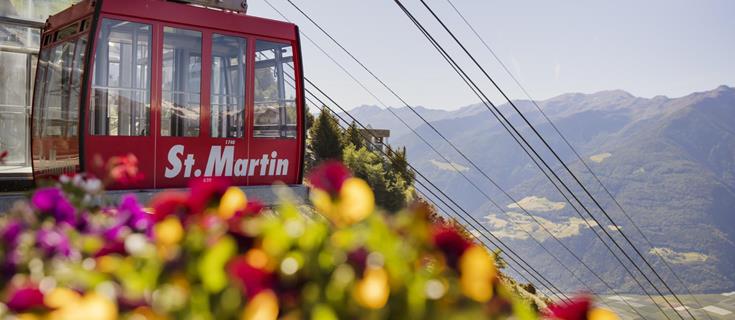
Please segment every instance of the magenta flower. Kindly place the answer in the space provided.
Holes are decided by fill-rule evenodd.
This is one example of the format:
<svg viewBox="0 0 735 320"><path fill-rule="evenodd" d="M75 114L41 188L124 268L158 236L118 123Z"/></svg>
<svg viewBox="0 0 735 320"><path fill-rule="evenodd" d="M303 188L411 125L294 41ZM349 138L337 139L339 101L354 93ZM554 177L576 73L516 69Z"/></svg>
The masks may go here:
<svg viewBox="0 0 735 320"><path fill-rule="evenodd" d="M456 269L460 258L465 251L474 244L467 239L455 229L449 226L436 227L433 233L433 240L434 244L444 255L449 266Z"/></svg>
<svg viewBox="0 0 735 320"><path fill-rule="evenodd" d="M10 294L8 301L6 303L8 309L14 312L22 312L36 309L45 308L43 293L36 287L24 287L16 290Z"/></svg>
<svg viewBox="0 0 735 320"><path fill-rule="evenodd" d="M551 304L545 312L548 316L554 319L565 320L583 320L587 319L588 313L592 305L590 296L585 295L574 297L569 303Z"/></svg>
<svg viewBox="0 0 735 320"><path fill-rule="evenodd" d="M48 255L59 254L65 256L69 256L71 252L71 249L68 237L62 232L58 230L52 229L42 229L37 232L37 237L36 239L38 247Z"/></svg>
<svg viewBox="0 0 735 320"><path fill-rule="evenodd" d="M272 274L265 270L253 266L249 264L244 256L240 256L232 259L227 266L228 273L241 285L248 299L251 299L259 293L265 290L272 289L274 280Z"/></svg>
<svg viewBox="0 0 735 320"><path fill-rule="evenodd" d="M20 235L23 230L23 226L21 222L16 220L12 220L14 221L9 222L1 232L0 230L0 236L2 240L5 245L12 248L17 246L18 240Z"/></svg>
<svg viewBox="0 0 735 320"><path fill-rule="evenodd" d="M327 161L312 170L308 177L310 184L314 186L315 188L323 190L333 196L339 193L340 190L344 181L351 177L349 169L340 162L336 161Z"/></svg>
<svg viewBox="0 0 735 320"><path fill-rule="evenodd" d="M195 214L201 213L211 205L215 204L224 194L231 184L229 180L225 178L212 178L212 181L206 181L202 179L195 179L189 184L191 191L187 202L190 209L190 213Z"/></svg>
<svg viewBox="0 0 735 320"><path fill-rule="evenodd" d="M152 236L152 224L153 226L152 216L145 212L135 196L131 194L129 194L122 197L120 205L118 207L118 212L127 216L124 223L133 230L146 233L148 236Z"/></svg>
<svg viewBox="0 0 735 320"><path fill-rule="evenodd" d="M51 215L60 223L67 223L70 225L74 226L76 222L76 210L63 194L59 188L53 187L48 187L37 190L33 195L31 199L31 202L34 207L42 213Z"/></svg>

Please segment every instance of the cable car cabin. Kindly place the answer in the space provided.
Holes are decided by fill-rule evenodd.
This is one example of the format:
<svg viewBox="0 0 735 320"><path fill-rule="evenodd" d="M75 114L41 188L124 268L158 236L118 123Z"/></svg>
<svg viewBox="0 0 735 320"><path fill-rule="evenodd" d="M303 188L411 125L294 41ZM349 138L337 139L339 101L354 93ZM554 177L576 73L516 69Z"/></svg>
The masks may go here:
<svg viewBox="0 0 735 320"><path fill-rule="evenodd" d="M249 16L231 10L205 7L200 4L209 2L221 5L238 1L197 0L195 5L159 0L85 0L49 18L43 31L35 86L32 117L32 150L34 179L52 178L64 173L84 171L101 176L105 174L104 163L112 157L132 154L136 156L144 179L131 185L112 185L113 189L185 187L191 178L230 177L237 185L263 185L279 181L289 184L301 184L304 149L303 78L297 25Z"/></svg>

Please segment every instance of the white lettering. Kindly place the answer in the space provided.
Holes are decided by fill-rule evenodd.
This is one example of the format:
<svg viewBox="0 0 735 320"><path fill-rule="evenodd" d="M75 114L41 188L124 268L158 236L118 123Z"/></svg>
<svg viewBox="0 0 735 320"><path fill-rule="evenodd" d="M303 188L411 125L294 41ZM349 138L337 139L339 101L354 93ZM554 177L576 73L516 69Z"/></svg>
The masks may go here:
<svg viewBox="0 0 735 320"><path fill-rule="evenodd" d="M255 166L256 168L259 164L259 160L257 159L253 159L249 160L250 163L248 175L251 176L255 175L254 174Z"/></svg>
<svg viewBox="0 0 735 320"><path fill-rule="evenodd" d="M239 159L235 162L234 169L234 175L237 176L246 176L247 174L247 169L248 159Z"/></svg>
<svg viewBox="0 0 735 320"><path fill-rule="evenodd" d="M175 145L168 151L168 161L172 168L166 167L164 174L166 178L172 178L178 175L181 170L181 161L178 155L183 153L184 149L183 145Z"/></svg>
<svg viewBox="0 0 735 320"><path fill-rule="evenodd" d="M288 174L288 170L289 160L287 159L278 159L277 162L277 168L276 175L278 176L282 175L286 175Z"/></svg>
<svg viewBox="0 0 735 320"><path fill-rule="evenodd" d="M265 176L266 174L267 167L269 162L267 154L263 154L261 159L260 166L261 164L260 176Z"/></svg>
<svg viewBox="0 0 735 320"><path fill-rule="evenodd" d="M222 176L224 171L224 176L232 176L233 163L234 155L234 146L226 146L223 152L221 146L212 146L210 152L205 171L205 176L212 176L213 174L216 176ZM216 172L212 173L214 169Z"/></svg>

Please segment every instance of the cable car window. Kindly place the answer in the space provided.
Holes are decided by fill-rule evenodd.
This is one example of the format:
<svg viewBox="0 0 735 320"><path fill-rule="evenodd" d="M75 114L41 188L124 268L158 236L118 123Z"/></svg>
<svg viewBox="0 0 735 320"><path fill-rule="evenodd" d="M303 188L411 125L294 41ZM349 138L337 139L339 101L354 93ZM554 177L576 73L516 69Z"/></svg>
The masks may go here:
<svg viewBox="0 0 735 320"><path fill-rule="evenodd" d="M164 32L162 84L161 136L199 136L201 69L202 34L200 32L170 27L165 27Z"/></svg>
<svg viewBox="0 0 735 320"><path fill-rule="evenodd" d="M211 86L211 137L239 138L244 136L245 126L245 89L246 39L237 37L214 34L212 41L212 63Z"/></svg>
<svg viewBox="0 0 735 320"><path fill-rule="evenodd" d="M293 61L293 52L291 46L287 44L258 40L256 44L255 86L254 137L271 137L296 138L297 113L296 106L296 91L293 85L295 80Z"/></svg>
<svg viewBox="0 0 735 320"><path fill-rule="evenodd" d="M46 84L43 97L43 105L40 111L41 123L40 137L59 136L65 136L68 132L67 128L70 122L70 110L69 105L70 85L71 71L76 42L72 41L60 43L51 50L46 72Z"/></svg>
<svg viewBox="0 0 735 320"><path fill-rule="evenodd" d="M151 25L118 20L104 19L101 25L94 64L92 95L90 106L90 132L94 135L127 136L145 136L149 134L150 120L151 36Z"/></svg>
<svg viewBox="0 0 735 320"><path fill-rule="evenodd" d="M79 116L80 96L80 91L86 51L87 41L86 37L82 37L77 40L72 72L69 101L68 125L66 127L67 131L66 135L70 137L78 135Z"/></svg>

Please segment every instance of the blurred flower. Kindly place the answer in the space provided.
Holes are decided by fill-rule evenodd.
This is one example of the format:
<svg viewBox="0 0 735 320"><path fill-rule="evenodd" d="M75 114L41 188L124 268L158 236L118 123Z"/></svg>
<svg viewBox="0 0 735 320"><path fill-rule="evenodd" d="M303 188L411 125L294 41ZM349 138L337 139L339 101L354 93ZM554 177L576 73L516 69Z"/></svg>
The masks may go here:
<svg viewBox="0 0 735 320"><path fill-rule="evenodd" d="M228 263L227 270L231 277L238 281L244 290L248 298L251 299L261 292L273 288L273 278L272 274L262 268L255 267L249 263L247 255L243 255L234 258Z"/></svg>
<svg viewBox="0 0 735 320"><path fill-rule="evenodd" d="M182 225L177 217L173 216L169 216L159 223L155 225L154 235L157 242L163 245L167 245L169 246L177 244L183 239L184 235L184 230Z"/></svg>
<svg viewBox="0 0 735 320"><path fill-rule="evenodd" d="M349 178L344 180L336 197L334 197L321 189L313 189L311 193L311 199L316 209L327 217L337 226L347 226L361 221L370 215L375 210L375 202L374 195L368 184L364 180L357 178Z"/></svg>
<svg viewBox="0 0 735 320"><path fill-rule="evenodd" d="M244 192L238 187L232 187L228 188L220 200L218 211L219 216L223 219L228 219L234 216L238 211L242 211L246 208L248 203L247 198Z"/></svg>
<svg viewBox="0 0 735 320"><path fill-rule="evenodd" d="M120 240L114 241L106 241L103 247L98 250L93 256L96 258L112 254L125 254L125 247L124 242Z"/></svg>
<svg viewBox="0 0 735 320"><path fill-rule="evenodd" d="M116 303L109 298L101 294L95 292L91 292L78 299L72 299L63 304L62 306L50 314L50 319L77 320L113 320L118 318L118 311Z"/></svg>
<svg viewBox="0 0 735 320"><path fill-rule="evenodd" d="M23 225L21 221L15 220L10 220L7 224L0 232L0 237L5 245L12 248L16 247L18 243L19 236L23 230Z"/></svg>
<svg viewBox="0 0 735 320"><path fill-rule="evenodd" d="M36 286L30 286L26 287L23 287L16 289L10 293L9 297L6 303L7 308L14 312L22 312L34 309L39 309L46 308L43 294Z"/></svg>
<svg viewBox="0 0 735 320"><path fill-rule="evenodd" d="M71 252L71 248L69 240L63 232L55 228L45 228L38 231L36 240L37 242L37 246L48 255L52 255L59 254L65 256L69 256Z"/></svg>
<svg viewBox="0 0 735 320"><path fill-rule="evenodd" d="M433 238L434 245L443 253L449 266L456 269L460 258L468 248L474 244L467 239L454 228L450 226L439 226L434 229Z"/></svg>
<svg viewBox="0 0 735 320"><path fill-rule="evenodd" d="M592 298L588 295L583 295L572 298L571 302L549 305L545 313L546 316L551 319L564 320L618 320L619 318L612 312L608 310L600 308L596 308L592 306Z"/></svg>
<svg viewBox="0 0 735 320"><path fill-rule="evenodd" d="M145 212L135 196L131 194L122 196L120 204L118 207L118 212L125 215L125 219L121 222L123 223L132 229L136 231L145 233L150 236L151 234L153 222L151 215Z"/></svg>
<svg viewBox="0 0 735 320"><path fill-rule="evenodd" d="M479 246L475 245L464 251L459 261L460 277L460 283L462 291L465 295L474 300L480 302L487 302L493 295L493 283L497 274L493 258L490 255L487 250Z"/></svg>
<svg viewBox="0 0 735 320"><path fill-rule="evenodd" d="M155 221L160 221L171 215L176 215L180 213L184 213L188 210L188 206L187 202L189 197L187 193L175 191L165 191L157 194L151 201L151 206L154 210L152 215Z"/></svg>
<svg viewBox="0 0 735 320"><path fill-rule="evenodd" d="M343 183L352 176L348 168L338 161L327 161L313 169L309 175L309 182L314 188L322 190L333 196L337 196L342 187Z"/></svg>
<svg viewBox="0 0 735 320"><path fill-rule="evenodd" d="M381 309L386 303L390 293L390 288L388 282L388 276L386 271L381 267L368 267L365 271L363 278L358 281L355 285L354 294L356 301L363 307L371 309Z"/></svg>
<svg viewBox="0 0 735 320"><path fill-rule="evenodd" d="M367 262L369 253L367 249L363 247L354 250L348 253L347 258L348 263L352 266L357 274L363 274L367 265Z"/></svg>
<svg viewBox="0 0 735 320"><path fill-rule="evenodd" d="M116 156L109 159L107 166L109 176L112 181L123 185L127 185L136 183L144 179L143 173L139 171L137 158L134 154L130 153L125 156Z"/></svg>
<svg viewBox="0 0 735 320"><path fill-rule="evenodd" d="M278 318L279 310L278 299L272 290L267 290L259 293L250 300L246 306L241 317L242 320L275 320Z"/></svg>
<svg viewBox="0 0 735 320"><path fill-rule="evenodd" d="M192 213L195 214L201 213L216 201L222 197L228 189L230 185L230 180L223 178L212 178L211 180L207 181L203 179L195 179L191 181L190 186L191 191L187 202Z"/></svg>
<svg viewBox="0 0 735 320"><path fill-rule="evenodd" d="M67 223L72 226L76 224L76 210L63 194L60 188L52 187L38 189L31 198L31 202L34 207L42 213L49 214L53 216L58 223Z"/></svg>

